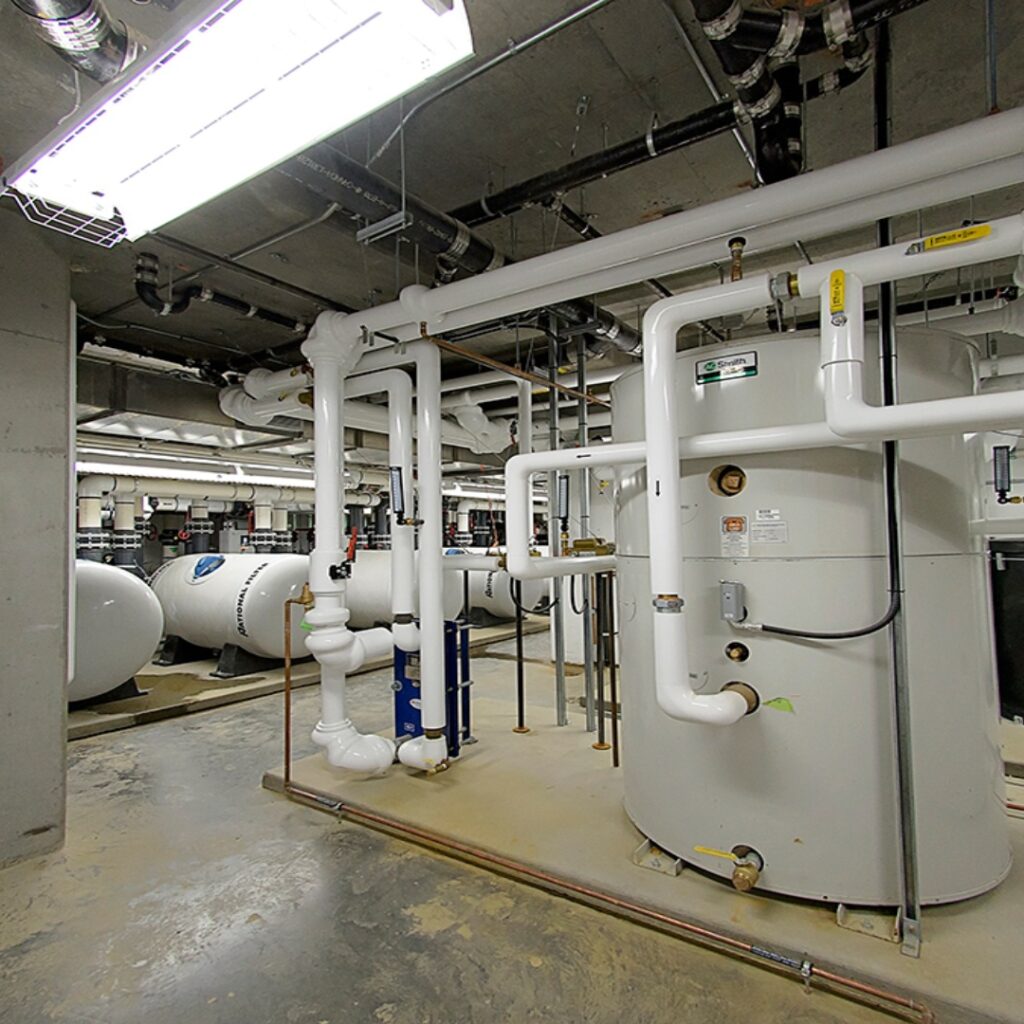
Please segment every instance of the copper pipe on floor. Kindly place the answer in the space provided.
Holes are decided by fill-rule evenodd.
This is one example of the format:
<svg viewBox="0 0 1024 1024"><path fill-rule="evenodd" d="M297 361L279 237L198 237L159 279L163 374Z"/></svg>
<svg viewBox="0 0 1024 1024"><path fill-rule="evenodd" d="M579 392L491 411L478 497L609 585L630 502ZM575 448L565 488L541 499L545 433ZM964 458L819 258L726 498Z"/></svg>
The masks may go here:
<svg viewBox="0 0 1024 1024"><path fill-rule="evenodd" d="M338 800L332 800L318 793L287 782L283 791L298 802L335 813L341 818L361 822L389 834L394 834L498 868L513 875L534 880L543 886L574 894L600 905L682 933L713 951L736 953L746 962L763 967L767 966L785 975L808 984L815 979L822 981L837 995L869 1003L875 1008L921 1024L935 1024L934 1013L923 1003L819 967L809 960L798 961L785 955L741 940L654 909L531 867L521 862Z"/></svg>

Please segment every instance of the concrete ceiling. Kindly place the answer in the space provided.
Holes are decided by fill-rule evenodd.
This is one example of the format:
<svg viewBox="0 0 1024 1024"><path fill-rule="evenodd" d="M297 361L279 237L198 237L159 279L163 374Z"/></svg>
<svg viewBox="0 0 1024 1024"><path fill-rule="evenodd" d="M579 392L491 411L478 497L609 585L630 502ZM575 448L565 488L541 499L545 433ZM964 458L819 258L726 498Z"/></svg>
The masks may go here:
<svg viewBox="0 0 1024 1024"><path fill-rule="evenodd" d="M687 0L615 0L609 6L432 105L408 127L405 140L407 188L444 210L646 131L655 116L663 124L709 105L707 89L673 29L665 4L670 2L687 25L724 93L725 81L694 23ZM132 272L136 251L155 250L177 276L198 268L200 262L146 239L107 251L49 232L48 241L73 267L73 295L82 313L108 327L98 329L114 345L119 337L160 350L219 360L234 352L250 353L291 340L287 331L199 303L176 318L158 318L134 299ZM893 20L895 141L901 141L985 115L984 0L933 0ZM751 171L732 135L724 135L579 189L567 198L606 234L653 216L706 203L751 187ZM394 297L396 289L417 279L429 281L434 268L424 259L416 269L410 246L384 252L355 243L351 218L340 215L245 260L249 266L346 305L361 307ZM0 98L0 153L9 163L43 137L75 105L75 75L34 35L10 3L0 5L0 56L7 80ZM269 172L166 226L166 233L221 254L235 251L320 213L324 203L278 173ZM815 101L806 112L806 149L809 168L820 168L871 150L871 84L869 75L845 93ZM580 5L581 0L467 0L479 57L489 56ZM510 256L520 259L576 241L551 213L538 207L481 228ZM1000 103L1005 109L1024 102L1024 5L1017 0L997 0ZM317 305L221 269L202 275L208 285L298 317L313 318ZM162 4L107 0L111 12L155 39L198 6L198 0L183 0L172 14ZM397 123L402 107L396 102L340 134L334 142L352 157L366 160ZM651 296L640 287L604 297L608 307L632 322ZM973 211L979 217L1020 210L1024 198L1018 190L980 199ZM812 256L871 243L870 231L810 243ZM397 181L399 149L394 145L374 166L378 172ZM928 217L944 226L972 212L966 203ZM480 350L508 351L508 334L472 342ZM806 61L806 75L836 64L828 54ZM670 283L679 287L710 278L710 271L689 273ZM756 265L791 265L799 259L790 251ZM916 218L907 218L896 230L916 231ZM582 96L589 98L585 115L577 115Z"/></svg>

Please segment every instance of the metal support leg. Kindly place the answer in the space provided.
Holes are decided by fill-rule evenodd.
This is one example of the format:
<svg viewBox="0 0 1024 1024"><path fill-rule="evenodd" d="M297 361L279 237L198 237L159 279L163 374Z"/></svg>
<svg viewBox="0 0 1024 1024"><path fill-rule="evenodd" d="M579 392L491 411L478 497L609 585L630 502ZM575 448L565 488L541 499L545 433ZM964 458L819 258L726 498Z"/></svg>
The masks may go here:
<svg viewBox="0 0 1024 1024"><path fill-rule="evenodd" d="M586 578L583 590L582 619L585 693L586 730L593 733L597 726L593 648L593 625L591 619L591 584ZM580 537L587 539L590 535L590 468L583 468L579 472ZM587 354L585 337L581 335L578 340L577 357L577 389L582 393L586 393L586 360ZM587 445L589 424L587 402L581 398L578 403L578 442L582 447Z"/></svg>
<svg viewBox="0 0 1024 1024"><path fill-rule="evenodd" d="M569 725L566 694L564 606L565 587L562 577L555 577L552 582L551 622L554 647L555 673L555 724L562 727ZM549 509L548 532L549 554L557 555L559 528L556 497L558 489L558 472L551 472L548 476ZM556 451L560 446L558 391L549 389L549 430L550 450ZM553 383L557 382L558 350L558 321L553 315L549 322L548 357L549 380Z"/></svg>

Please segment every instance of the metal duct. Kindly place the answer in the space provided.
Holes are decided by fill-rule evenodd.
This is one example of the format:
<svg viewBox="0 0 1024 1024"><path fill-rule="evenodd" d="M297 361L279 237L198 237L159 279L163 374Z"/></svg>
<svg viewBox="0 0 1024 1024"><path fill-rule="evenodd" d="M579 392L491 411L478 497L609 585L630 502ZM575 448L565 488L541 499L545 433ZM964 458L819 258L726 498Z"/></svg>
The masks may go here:
<svg viewBox="0 0 1024 1024"><path fill-rule="evenodd" d="M28 19L39 36L46 42L68 63L87 76L102 83L111 81L136 59L144 47L138 37L122 22L112 20L101 0L11 0Z"/></svg>

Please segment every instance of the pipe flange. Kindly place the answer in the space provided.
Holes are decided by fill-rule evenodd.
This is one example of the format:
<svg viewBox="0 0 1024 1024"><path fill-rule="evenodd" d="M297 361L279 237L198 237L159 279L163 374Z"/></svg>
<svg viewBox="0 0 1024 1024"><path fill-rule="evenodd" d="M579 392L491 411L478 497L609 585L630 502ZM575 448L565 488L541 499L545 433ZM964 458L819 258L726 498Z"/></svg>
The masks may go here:
<svg viewBox="0 0 1024 1024"><path fill-rule="evenodd" d="M773 58L784 59L792 56L796 53L804 31L806 22L805 15L798 11L784 9L778 34L772 46L768 51L768 56Z"/></svg>
<svg viewBox="0 0 1024 1024"><path fill-rule="evenodd" d="M731 83L738 89L742 89L751 87L763 77L766 69L766 58L763 56L758 56L748 68L742 72L736 75L729 75L728 77Z"/></svg>
<svg viewBox="0 0 1024 1024"><path fill-rule="evenodd" d="M745 108L750 119L757 119L765 116L770 113L779 102L781 102L782 96L781 89L777 82L773 82L772 87L764 97L754 103L750 104Z"/></svg>
<svg viewBox="0 0 1024 1024"><path fill-rule="evenodd" d="M673 595L659 594L654 597L652 603L656 613L665 613L678 614L683 611L684 603L683 599L677 595Z"/></svg>
<svg viewBox="0 0 1024 1024"><path fill-rule="evenodd" d="M506 264L506 257L501 253L496 250L493 250L491 259L488 264L481 273L486 273L501 267Z"/></svg>
<svg viewBox="0 0 1024 1024"><path fill-rule="evenodd" d="M833 0L822 13L822 26L828 45L834 47L839 46L854 36L856 32L852 11L848 0Z"/></svg>
<svg viewBox="0 0 1024 1024"><path fill-rule="evenodd" d="M725 39L733 33L741 20L743 13L743 8L741 0L733 0L730 6L719 16L711 20L702 23L702 28L706 37L710 40L716 41Z"/></svg>

